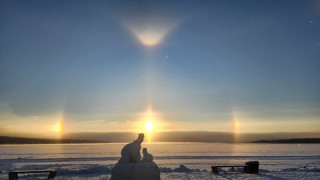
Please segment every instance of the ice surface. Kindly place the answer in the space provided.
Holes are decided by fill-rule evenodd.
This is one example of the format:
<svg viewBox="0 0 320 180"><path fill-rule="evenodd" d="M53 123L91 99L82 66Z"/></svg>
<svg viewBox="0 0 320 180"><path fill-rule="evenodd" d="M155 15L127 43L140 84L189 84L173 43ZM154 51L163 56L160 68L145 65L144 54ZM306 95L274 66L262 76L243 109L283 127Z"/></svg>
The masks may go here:
<svg viewBox="0 0 320 180"><path fill-rule="evenodd" d="M218 147L222 145L205 144L210 147L206 152L203 148L199 153L199 147L203 144L178 144L178 148L173 145L165 147L172 150L174 153L166 151L157 145L155 149L152 145L148 145L148 149L154 154L154 161L158 164L161 174L161 179L320 179L320 145L311 145L301 149L297 146L290 146L288 147L276 145L261 146L257 145L250 145L251 152L243 147L248 145L223 145L225 148L231 146L235 149L242 149L231 153L225 153ZM124 145L110 144L105 145L72 145L60 145L43 146L0 146L0 169L2 169L2 174L0 174L0 180L7 179L9 171L24 170L31 170L54 169L58 171L56 179L85 180L85 179L96 180L102 180L110 179L112 169L119 159L119 149ZM235 169L225 168L221 169L221 173L217 175L211 172L211 165L220 165L243 164L247 161L251 161L256 160L260 162L260 170L258 175L243 174L241 169ZM40 176L30 175L24 176L24 178L34 179ZM279 149L273 151L273 148Z"/></svg>

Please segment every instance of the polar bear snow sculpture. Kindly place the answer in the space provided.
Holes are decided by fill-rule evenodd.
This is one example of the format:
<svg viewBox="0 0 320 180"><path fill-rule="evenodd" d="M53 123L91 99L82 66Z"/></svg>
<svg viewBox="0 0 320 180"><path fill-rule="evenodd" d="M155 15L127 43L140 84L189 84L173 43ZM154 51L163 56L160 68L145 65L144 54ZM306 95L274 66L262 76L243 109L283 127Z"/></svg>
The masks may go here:
<svg viewBox="0 0 320 180"><path fill-rule="evenodd" d="M142 162L153 162L153 156L147 152L147 148L143 148L143 157Z"/></svg>
<svg viewBox="0 0 320 180"><path fill-rule="evenodd" d="M144 134L140 133L142 134L139 134L138 139L129 144L125 145L121 151L121 157L119 161L119 163L136 163L140 161L141 157L140 153L141 147L141 143L143 142L144 138Z"/></svg>
<svg viewBox="0 0 320 180"><path fill-rule="evenodd" d="M117 164L114 167L111 172L111 180L160 180L160 171L156 163L153 162L153 157L152 155L148 153L146 148L143 149L144 158L141 160L140 150L141 148L141 142L142 144L144 138L144 134L139 134L138 139L129 144L125 145L121 151L121 157Z"/></svg>

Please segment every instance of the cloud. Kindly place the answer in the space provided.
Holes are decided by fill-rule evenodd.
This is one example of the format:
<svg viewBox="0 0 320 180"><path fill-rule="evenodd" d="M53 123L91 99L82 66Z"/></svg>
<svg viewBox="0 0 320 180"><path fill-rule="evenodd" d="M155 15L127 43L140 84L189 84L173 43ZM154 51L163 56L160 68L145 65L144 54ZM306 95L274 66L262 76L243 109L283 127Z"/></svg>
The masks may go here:
<svg viewBox="0 0 320 180"><path fill-rule="evenodd" d="M96 123L105 122L105 120L93 120L91 121L84 121L80 123Z"/></svg>

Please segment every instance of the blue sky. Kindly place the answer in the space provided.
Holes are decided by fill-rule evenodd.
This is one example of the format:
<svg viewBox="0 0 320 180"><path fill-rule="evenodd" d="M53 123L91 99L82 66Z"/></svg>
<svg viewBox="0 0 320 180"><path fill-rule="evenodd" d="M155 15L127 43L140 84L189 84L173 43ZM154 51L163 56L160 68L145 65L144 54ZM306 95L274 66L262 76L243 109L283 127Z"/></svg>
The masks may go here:
<svg viewBox="0 0 320 180"><path fill-rule="evenodd" d="M67 131L131 131L143 119L145 112L152 110L154 123L158 125L158 130L193 130L216 131L234 131L233 122L239 122L239 132L266 131L319 131L320 115L320 3L316 1L297 1L293 0L275 1L91 1L7 1L0 1L0 52L0 113L0 124L4 129L22 131L26 126L33 130L42 128L31 124L43 124L49 127L62 119ZM144 45L132 30L131 25L159 35L162 30L166 32L160 42L151 47Z"/></svg>

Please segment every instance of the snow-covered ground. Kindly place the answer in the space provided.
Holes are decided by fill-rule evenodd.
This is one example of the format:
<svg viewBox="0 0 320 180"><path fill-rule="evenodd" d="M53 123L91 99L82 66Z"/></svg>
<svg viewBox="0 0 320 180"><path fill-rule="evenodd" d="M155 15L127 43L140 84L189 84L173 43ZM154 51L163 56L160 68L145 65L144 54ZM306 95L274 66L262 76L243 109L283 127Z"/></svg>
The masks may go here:
<svg viewBox="0 0 320 180"><path fill-rule="evenodd" d="M179 179L183 180L188 179L274 179L278 180L283 179L320 179L320 169L316 167L310 168L294 168L279 170L270 170L260 169L259 174L244 174L240 171L230 169L226 169L222 170L219 174L213 174L212 172L205 169L202 170L198 169L182 168L178 167L176 168L172 168L160 167L161 175L161 179L170 179L175 180ZM58 172L56 179L65 180L63 179L74 180L83 180L87 179L96 180L106 180L110 179L111 175L111 168L106 166L96 165L90 165L81 168L74 166L63 167L63 165L57 166L47 166L29 166L24 168L31 169L56 169ZM20 176L21 179L36 179L40 177L44 177L47 175L44 174L40 175L30 175ZM6 170L1 176L0 180L8 178Z"/></svg>
<svg viewBox="0 0 320 180"><path fill-rule="evenodd" d="M283 145L235 144L196 143L186 144L173 144L146 144L142 147L147 147L150 153L154 155L154 160L160 168L161 175L161 179L320 179L320 145ZM8 172L20 170L33 170L56 169L58 173L55 179L60 179L81 180L90 179L95 180L110 179L112 168L119 158L120 151L124 144L97 144L95 145L33 145L11 146L0 146L0 169L2 169L1 180L8 179ZM213 174L210 169L211 165L220 165L243 164L247 161L254 161L260 161L260 170L258 175L243 174L241 169L233 169L229 168L221 169L221 174ZM44 175L33 175L21 176L21 179L33 179L46 176ZM183 165L186 167L179 167Z"/></svg>

